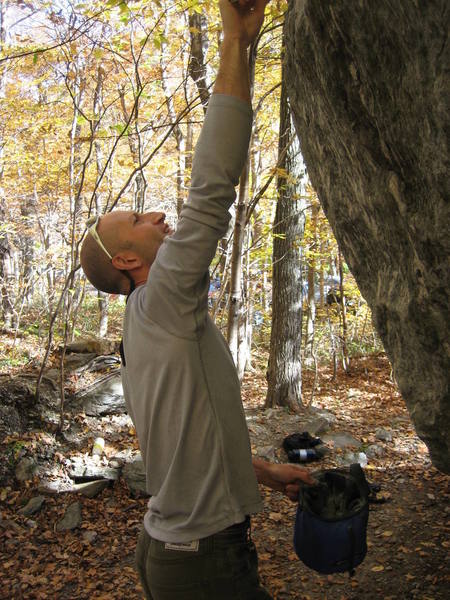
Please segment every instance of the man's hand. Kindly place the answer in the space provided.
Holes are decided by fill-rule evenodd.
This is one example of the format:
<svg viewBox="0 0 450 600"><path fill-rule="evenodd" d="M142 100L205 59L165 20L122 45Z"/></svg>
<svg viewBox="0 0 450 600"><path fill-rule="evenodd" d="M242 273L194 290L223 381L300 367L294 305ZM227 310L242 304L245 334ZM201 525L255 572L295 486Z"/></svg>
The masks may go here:
<svg viewBox="0 0 450 600"><path fill-rule="evenodd" d="M272 468L272 477L282 486L280 490L293 501L297 501L298 499L300 486L303 483L310 485L317 483L306 469L297 465L289 464L275 464L271 466Z"/></svg>
<svg viewBox="0 0 450 600"><path fill-rule="evenodd" d="M224 35L220 51L221 57L219 69L213 92L219 94L231 95L251 103L248 69L247 48L256 38L264 21L264 11L268 0L239 0L233 4L228 0L219 0Z"/></svg>
<svg viewBox="0 0 450 600"><path fill-rule="evenodd" d="M304 483L309 485L313 485L317 482L311 476L308 470L297 465L289 464L282 464L270 463L257 458L253 458L253 464L258 482L269 487L274 490L282 492L294 501L298 500L300 484Z"/></svg>
<svg viewBox="0 0 450 600"><path fill-rule="evenodd" d="M260 30L264 20L264 13L265 7L269 0L237 0L233 2L230 0L220 0L219 4L222 19L224 39L236 39L240 41L247 47L255 40Z"/></svg>

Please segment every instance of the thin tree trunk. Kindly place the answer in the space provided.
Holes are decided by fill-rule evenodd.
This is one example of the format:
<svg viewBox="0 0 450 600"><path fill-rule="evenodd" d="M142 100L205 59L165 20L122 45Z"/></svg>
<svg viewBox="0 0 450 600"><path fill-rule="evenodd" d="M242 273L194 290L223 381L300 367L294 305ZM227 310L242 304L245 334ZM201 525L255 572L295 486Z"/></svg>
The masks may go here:
<svg viewBox="0 0 450 600"><path fill-rule="evenodd" d="M305 365L312 366L314 359L314 340L316 312L315 293L315 284L316 264L315 253L317 250L317 226L319 206L317 200L311 204L311 221L312 237L309 250L310 258L309 258L307 279L308 283L307 306L306 332L305 349L304 355L305 357Z"/></svg>
<svg viewBox="0 0 450 600"><path fill-rule="evenodd" d="M17 283L15 266L17 250L12 242L11 237L6 231L0 232L0 273L1 311L5 330L12 330L16 327L17 321L17 314L14 307L15 303L15 292ZM3 124L0 122L0 222L4 223L10 220L7 213L7 203L2 185L4 168L3 164L4 144L3 140L4 136ZM5 13L7 2L2 0L0 3L0 49L2 52L6 40ZM6 66L3 66L0 78L0 99L5 98L5 87L8 70Z"/></svg>
<svg viewBox="0 0 450 600"><path fill-rule="evenodd" d="M176 141L177 153L176 199L177 214L179 214L184 203L186 194L187 187L185 183L186 171L186 137L181 127L177 124L173 129L173 135ZM173 95L169 87L166 60L167 43L161 43L160 63L161 75L161 83L165 98L168 114L171 122L176 124L177 118ZM166 38L168 36L169 24L170 23L169 16L166 15L164 29Z"/></svg>
<svg viewBox="0 0 450 600"><path fill-rule="evenodd" d="M346 305L344 293L343 280L343 264L342 255L340 250L338 250L338 259L339 277L340 299L341 325L342 324L341 342L342 354L342 360L344 371L347 372L349 371L349 360L347 343L348 333L346 310Z"/></svg>
<svg viewBox="0 0 450 600"><path fill-rule="evenodd" d="M208 47L208 41L206 24L206 20L204 15L193 10L189 15L190 49L190 56L188 70L189 74L193 81L198 91L204 111L205 113L209 100L210 94L209 90L207 66L206 67L205 57Z"/></svg>
<svg viewBox="0 0 450 600"><path fill-rule="evenodd" d="M97 297L97 302L99 310L99 323L98 334L100 338L104 338L107 336L108 328L108 295L99 291L98 290Z"/></svg>
<svg viewBox="0 0 450 600"><path fill-rule="evenodd" d="M231 264L230 289L230 300L228 316L227 339L233 358L237 367L239 367L239 334L240 322L243 317L242 273L242 254L247 216L248 193L249 187L249 174L250 162L248 156L240 177L238 199L235 210L235 223L233 241ZM249 73L251 93L253 95L253 87L255 74L256 44L250 47L248 61L249 59ZM243 374L242 365L241 367L241 378Z"/></svg>
<svg viewBox="0 0 450 600"><path fill-rule="evenodd" d="M93 110L95 118L93 125L94 129L98 127L103 106L103 83L106 73L100 64L97 70L97 82L93 102ZM107 336L108 328L108 318L109 294L97 290L97 304L99 311L99 318L98 335L101 339ZM95 158L97 174L97 182L103 171L104 165L102 147L98 140L95 140L94 145ZM97 188L94 197L95 209L97 214L100 214L102 209L100 193ZM141 191L136 191L135 198L141 198L138 202L142 200L141 195ZM136 190L141 189L137 179L135 183ZM122 108L124 108L124 103L121 96L122 104ZM132 145L130 142L130 152Z"/></svg>
<svg viewBox="0 0 450 600"><path fill-rule="evenodd" d="M305 169L297 138L294 133L283 74L280 107L280 129L278 155L280 167L286 175L279 175L277 181L278 196L273 234L272 323L269 360L267 372L268 387L265 407L285 406L296 412L302 404L302 373L301 369L302 319L302 253L299 241L303 237L305 217L304 208Z"/></svg>
<svg viewBox="0 0 450 600"><path fill-rule="evenodd" d="M242 250L245 228L248 188L248 159L242 171L240 179L239 191L235 214L235 223L231 259L230 296L230 301L228 319L227 338L231 353L237 367L238 365L239 322L242 317L241 313L243 304L242 291Z"/></svg>

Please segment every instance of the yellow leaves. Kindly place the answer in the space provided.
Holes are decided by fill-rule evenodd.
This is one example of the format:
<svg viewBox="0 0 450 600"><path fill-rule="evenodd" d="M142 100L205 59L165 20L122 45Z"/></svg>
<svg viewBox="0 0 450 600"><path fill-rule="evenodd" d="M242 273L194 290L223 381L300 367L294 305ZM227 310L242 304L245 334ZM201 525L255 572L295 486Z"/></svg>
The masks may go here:
<svg viewBox="0 0 450 600"><path fill-rule="evenodd" d="M393 531L388 530L386 531L385 531L381 534L383 538L384 537L391 537L393 535Z"/></svg>
<svg viewBox="0 0 450 600"><path fill-rule="evenodd" d="M379 572L384 571L384 566L382 565L376 565L371 568L372 573L373 572Z"/></svg>
<svg viewBox="0 0 450 600"><path fill-rule="evenodd" d="M271 519L273 521L278 522L282 521L283 517L283 516L281 513L277 512L271 512L269 515L269 519Z"/></svg>

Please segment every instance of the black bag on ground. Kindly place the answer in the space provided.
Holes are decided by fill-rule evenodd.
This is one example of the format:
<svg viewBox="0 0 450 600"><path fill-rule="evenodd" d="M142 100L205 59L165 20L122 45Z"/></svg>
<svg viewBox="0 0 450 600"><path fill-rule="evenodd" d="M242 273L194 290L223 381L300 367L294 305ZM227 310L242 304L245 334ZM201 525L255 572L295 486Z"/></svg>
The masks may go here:
<svg viewBox="0 0 450 600"><path fill-rule="evenodd" d="M370 492L364 472L359 464L352 464L349 469L331 469L311 473L319 484L313 486L301 485L294 534L294 545L296 553L305 565L323 574L349 571L352 576L355 567L363 561L367 552L366 536L369 511L368 497Z"/></svg>
<svg viewBox="0 0 450 600"><path fill-rule="evenodd" d="M295 433L291 434L284 438L282 445L286 453L288 453L293 450L300 449L310 449L322 443L322 439L313 437L310 433L305 431L301 433Z"/></svg>

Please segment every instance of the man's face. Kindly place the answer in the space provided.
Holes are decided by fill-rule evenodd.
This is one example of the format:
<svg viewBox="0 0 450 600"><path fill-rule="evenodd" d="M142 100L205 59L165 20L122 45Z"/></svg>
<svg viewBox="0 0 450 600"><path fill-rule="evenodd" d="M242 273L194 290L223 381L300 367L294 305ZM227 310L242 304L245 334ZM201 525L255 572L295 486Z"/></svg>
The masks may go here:
<svg viewBox="0 0 450 600"><path fill-rule="evenodd" d="M100 237L104 242L106 247L114 252L116 247L129 248L137 254L150 267L165 237L174 232L165 221L165 213L161 212L150 212L142 214L130 211L114 211L102 217L98 230Z"/></svg>

